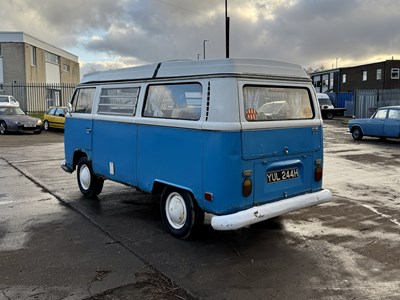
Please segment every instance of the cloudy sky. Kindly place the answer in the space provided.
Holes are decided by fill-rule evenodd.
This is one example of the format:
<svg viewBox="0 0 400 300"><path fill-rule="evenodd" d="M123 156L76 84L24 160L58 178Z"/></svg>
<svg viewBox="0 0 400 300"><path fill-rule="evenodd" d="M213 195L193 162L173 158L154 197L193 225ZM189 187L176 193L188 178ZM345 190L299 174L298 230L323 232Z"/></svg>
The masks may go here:
<svg viewBox="0 0 400 300"><path fill-rule="evenodd" d="M207 40L206 45L206 59L225 58L225 0L38 0L2 1L0 13L0 31L22 31L79 56L82 72L136 65L175 59L203 59L203 40ZM301 64L306 68L332 68L337 62L338 66L349 66L395 58L400 60L400 0L228 0L228 13L231 22L230 45L230 57L249 57L285 60Z"/></svg>

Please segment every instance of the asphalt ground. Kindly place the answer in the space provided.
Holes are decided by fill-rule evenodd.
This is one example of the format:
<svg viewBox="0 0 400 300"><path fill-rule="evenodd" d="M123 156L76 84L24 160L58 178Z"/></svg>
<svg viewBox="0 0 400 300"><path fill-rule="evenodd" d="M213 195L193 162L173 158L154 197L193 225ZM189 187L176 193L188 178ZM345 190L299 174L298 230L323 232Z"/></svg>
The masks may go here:
<svg viewBox="0 0 400 300"><path fill-rule="evenodd" d="M17 167L18 162L26 163L34 153L22 155L25 146L38 150L35 160L41 160L37 156L47 157L52 144L63 143L63 132L44 132L40 136L15 134L0 138L0 222L0 300L8 299L192 299L190 295L176 285L152 266L114 238L86 215L67 203L56 191L49 193L44 182L39 177ZM10 164L5 158L5 147L10 155L18 158ZM66 174L58 167L53 174Z"/></svg>

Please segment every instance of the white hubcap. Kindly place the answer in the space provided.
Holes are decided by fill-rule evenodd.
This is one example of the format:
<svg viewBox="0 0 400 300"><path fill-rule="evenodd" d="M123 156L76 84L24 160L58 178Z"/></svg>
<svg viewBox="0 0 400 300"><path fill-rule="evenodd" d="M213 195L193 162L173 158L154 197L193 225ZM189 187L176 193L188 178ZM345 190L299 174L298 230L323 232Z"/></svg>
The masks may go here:
<svg viewBox="0 0 400 300"><path fill-rule="evenodd" d="M91 181L91 176L90 171L87 165L82 165L80 169L80 181L81 185L85 190L89 189Z"/></svg>
<svg viewBox="0 0 400 300"><path fill-rule="evenodd" d="M185 202L181 195L179 193L173 192L168 197L165 206L166 216L170 225L175 229L179 229L183 227L186 221L187 217L187 212Z"/></svg>

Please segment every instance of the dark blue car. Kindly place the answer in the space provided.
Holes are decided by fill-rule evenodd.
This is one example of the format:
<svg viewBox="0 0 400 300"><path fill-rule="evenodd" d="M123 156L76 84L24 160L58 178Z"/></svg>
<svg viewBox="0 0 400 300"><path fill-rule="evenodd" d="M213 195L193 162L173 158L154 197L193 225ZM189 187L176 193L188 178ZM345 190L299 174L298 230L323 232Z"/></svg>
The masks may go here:
<svg viewBox="0 0 400 300"><path fill-rule="evenodd" d="M349 121L348 126L354 140L362 140L363 136L367 136L383 138L400 138L400 106L390 106L388 107L381 107L373 114L371 118L359 119L354 119Z"/></svg>

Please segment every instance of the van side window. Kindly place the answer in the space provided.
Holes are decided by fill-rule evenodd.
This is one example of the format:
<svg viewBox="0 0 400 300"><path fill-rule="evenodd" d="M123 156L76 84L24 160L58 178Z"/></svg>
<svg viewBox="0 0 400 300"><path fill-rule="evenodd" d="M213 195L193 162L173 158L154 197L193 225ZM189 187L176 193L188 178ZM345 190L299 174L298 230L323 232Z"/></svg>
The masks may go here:
<svg viewBox="0 0 400 300"><path fill-rule="evenodd" d="M194 120L199 120L201 115L202 93L202 86L198 83L186 83L184 84L174 84L152 85L148 87L147 95L143 115L145 117L166 118L171 119Z"/></svg>
<svg viewBox="0 0 400 300"><path fill-rule="evenodd" d="M100 114L125 115L134 116L135 112L140 88L134 88L130 87L128 88L103 88L101 92L100 99L97 112Z"/></svg>
<svg viewBox="0 0 400 300"><path fill-rule="evenodd" d="M289 120L310 119L314 117L313 109L311 100L308 89L302 88L278 87L255 86L243 86L243 93L245 117L247 121L262 121L285 120Z"/></svg>
<svg viewBox="0 0 400 300"><path fill-rule="evenodd" d="M92 104L94 97L96 89L97 88L81 88L76 90L76 92L71 102L72 106L72 112L79 113L91 113L92 109Z"/></svg>

